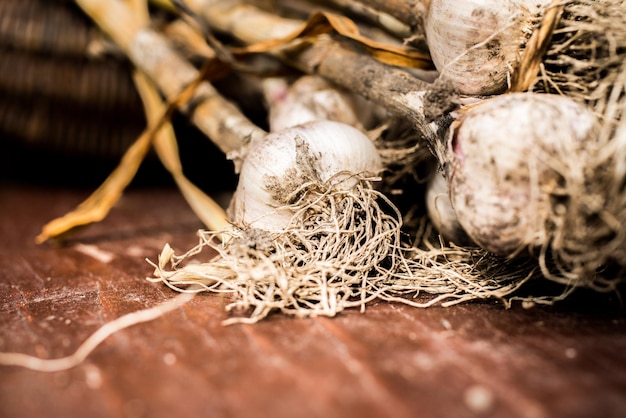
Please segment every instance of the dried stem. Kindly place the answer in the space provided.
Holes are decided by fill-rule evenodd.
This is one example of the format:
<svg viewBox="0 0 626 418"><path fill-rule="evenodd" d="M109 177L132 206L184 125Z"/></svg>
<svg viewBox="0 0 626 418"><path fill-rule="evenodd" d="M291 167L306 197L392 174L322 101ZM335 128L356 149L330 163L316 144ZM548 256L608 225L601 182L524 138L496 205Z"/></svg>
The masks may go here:
<svg viewBox="0 0 626 418"><path fill-rule="evenodd" d="M175 50L164 36L148 27L148 22L138 20L131 9L122 2L102 2L95 0L76 0L78 4L123 50L132 62L150 78L171 101L188 85L196 81L200 74L192 64L187 61ZM188 103L194 104L183 106L182 110L187 113L193 123L204 133L225 153L237 155L247 143L261 140L267 133L247 119L234 104L224 98L207 82L201 82L197 88L193 97Z"/></svg>
<svg viewBox="0 0 626 418"><path fill-rule="evenodd" d="M430 0L358 0L356 1L372 9L380 11L390 15L414 29L421 25Z"/></svg>
<svg viewBox="0 0 626 418"><path fill-rule="evenodd" d="M321 9L340 11L344 14L353 17L366 30L370 33L375 33L369 29L376 28L383 29L383 31L392 36L396 42L401 42L402 39L411 36L411 30L407 25L388 14L374 9L367 5L357 0L303 0L296 2L285 0L271 0L270 5L265 5L269 2L265 0L248 0L249 3L256 4L269 10L278 14L283 14L283 10L291 15L299 16L301 18L305 18L312 13Z"/></svg>
<svg viewBox="0 0 626 418"><path fill-rule="evenodd" d="M306 73L319 75L334 83L369 99L399 116L409 119L430 145L434 147L435 133L423 113L422 93L428 89L429 84L415 77L405 70L384 64L338 40L330 36L320 36L312 42L301 41L296 47L286 48L271 53L280 59ZM215 30L225 32L248 44L253 44L281 37L285 37L301 26L303 22L277 16L250 5L242 4L237 1L221 1L217 3L198 0L190 1L189 6Z"/></svg>
<svg viewBox="0 0 626 418"><path fill-rule="evenodd" d="M390 33L401 39L411 35L411 30L409 26L405 24L403 20L398 19L392 15L381 10L370 6L358 0L326 0L325 2L333 5L338 8L359 16L361 16L365 19L376 23L376 24Z"/></svg>

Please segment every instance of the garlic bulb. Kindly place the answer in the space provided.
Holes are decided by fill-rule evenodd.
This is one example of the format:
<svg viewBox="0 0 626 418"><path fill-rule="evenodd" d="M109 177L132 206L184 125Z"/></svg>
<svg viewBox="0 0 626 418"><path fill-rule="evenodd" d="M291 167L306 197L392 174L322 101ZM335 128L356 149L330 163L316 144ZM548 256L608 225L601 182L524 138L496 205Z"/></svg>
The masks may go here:
<svg viewBox="0 0 626 418"><path fill-rule="evenodd" d="M289 223L293 214L283 206L290 204L294 193L305 184L318 184L328 181L333 176L345 174L336 186L350 190L357 182L349 175L367 172L376 176L383 168L377 149L369 138L358 129L343 123L332 121L314 121L268 134L265 140L251 149L242 164L239 182L228 210L230 218L236 223L267 230L283 230Z"/></svg>
<svg viewBox="0 0 626 418"><path fill-rule="evenodd" d="M460 223L469 236L484 249L500 255L510 255L527 246L540 247L549 241L559 217L564 215L568 197L584 194L585 175L583 162L592 157L587 154L588 138L596 120L594 114L585 107L566 97L546 94L516 93L496 96L466 110L452 126L448 144L447 176L449 184L451 201Z"/></svg>
<svg viewBox="0 0 626 418"><path fill-rule="evenodd" d="M464 94L487 95L501 93L507 88L509 77L516 67L523 49L545 7L550 4L551 0L431 0L425 22L425 35L432 59L441 76L453 82L459 91Z"/></svg>
<svg viewBox="0 0 626 418"><path fill-rule="evenodd" d="M448 184L445 178L441 172L437 171L428 181L426 191L426 208L429 217L434 226L442 237L447 240L458 245L469 245L471 241L460 224L455 211L451 203L448 188Z"/></svg>
<svg viewBox="0 0 626 418"><path fill-rule="evenodd" d="M314 75L303 75L290 85L284 78L269 78L264 80L263 89L268 106L269 128L273 132L289 127L316 120L332 120L345 123L360 129L368 129L372 127L381 111L375 104L358 95L331 84L321 77Z"/></svg>

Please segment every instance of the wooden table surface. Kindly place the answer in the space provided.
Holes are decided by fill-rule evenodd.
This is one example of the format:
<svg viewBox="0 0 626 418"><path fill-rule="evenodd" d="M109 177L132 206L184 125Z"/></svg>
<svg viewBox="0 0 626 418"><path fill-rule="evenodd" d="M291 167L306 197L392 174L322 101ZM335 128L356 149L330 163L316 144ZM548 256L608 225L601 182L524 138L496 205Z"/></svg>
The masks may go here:
<svg viewBox="0 0 626 418"><path fill-rule="evenodd" d="M475 303L446 308L418 309L399 304L373 303L363 313L350 309L333 318L297 319L276 314L255 325L222 326L228 296L200 295L179 309L153 321L129 327L109 337L78 366L61 372L39 372L13 366L0 366L0 418L45 417L326 417L408 417L626 417L626 315L613 296L582 295L558 306L527 309L517 306L507 310L497 303ZM84 198L90 190L8 183L0 187L0 350L54 358L71 354L93 331L121 315L158 304L178 294L145 278L153 272L145 258L155 260L166 241L180 252L196 243L195 231L201 226L174 188L131 188L105 220L81 230L66 246L36 245L33 240L45 222L68 211Z"/></svg>

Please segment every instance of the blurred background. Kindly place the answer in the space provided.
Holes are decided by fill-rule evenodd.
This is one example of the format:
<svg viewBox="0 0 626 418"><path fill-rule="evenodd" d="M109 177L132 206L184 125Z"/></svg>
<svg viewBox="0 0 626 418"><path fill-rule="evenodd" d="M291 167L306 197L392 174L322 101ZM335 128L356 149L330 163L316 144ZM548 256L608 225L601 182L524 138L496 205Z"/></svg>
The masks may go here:
<svg viewBox="0 0 626 418"><path fill-rule="evenodd" d="M123 153L145 128L142 104L133 84L130 64L71 0L1 0L0 5L0 179L4 181L83 187L97 187L115 167ZM232 189L236 181L231 162L202 134L181 115L175 114L173 119L186 176L206 191ZM132 184L146 186L175 185L152 151L143 163ZM234 84L228 77L217 84L227 95L237 94L237 89L230 88ZM245 111L254 114L262 111L256 103Z"/></svg>

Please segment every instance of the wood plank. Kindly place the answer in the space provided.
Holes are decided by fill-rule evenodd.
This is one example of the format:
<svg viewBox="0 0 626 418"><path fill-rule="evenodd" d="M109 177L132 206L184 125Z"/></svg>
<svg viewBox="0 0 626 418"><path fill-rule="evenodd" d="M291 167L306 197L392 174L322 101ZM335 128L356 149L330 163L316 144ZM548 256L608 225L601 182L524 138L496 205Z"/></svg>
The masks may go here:
<svg viewBox="0 0 626 418"><path fill-rule="evenodd" d="M626 315L613 296L580 295L558 306L527 309L516 306L508 310L496 303L475 303L446 308L415 309L401 304L373 303L363 313L350 309L333 318L296 319L276 314L255 325L222 326L228 296L200 295L183 307L156 320L120 331L103 342L81 365L66 371L47 373L0 365L0 417L257 417L501 417L626 417ZM177 293L144 279L153 272L145 258L154 260L167 241L179 252L196 243L195 232L201 226L175 189L131 188L105 221L85 228L64 246L36 245L33 240L44 222L67 211L89 194L89 190L4 184L0 190L0 350L22 352L53 359L71 353L97 328L121 315L158 304Z"/></svg>

